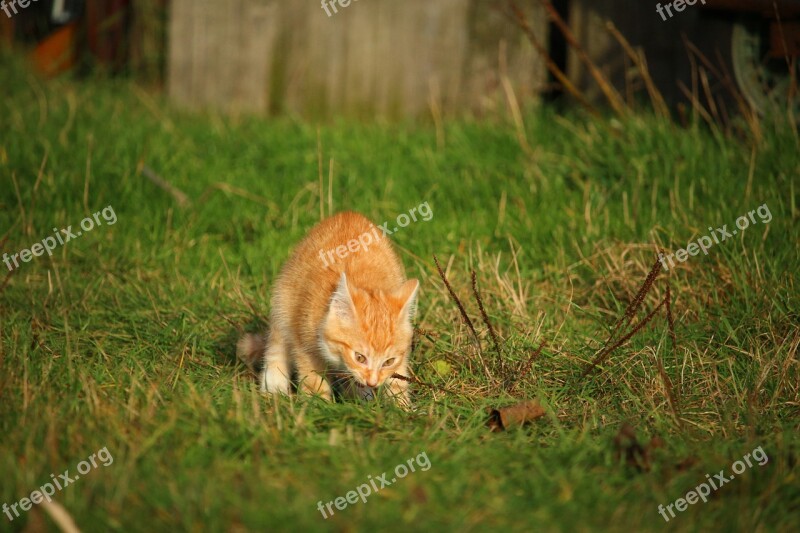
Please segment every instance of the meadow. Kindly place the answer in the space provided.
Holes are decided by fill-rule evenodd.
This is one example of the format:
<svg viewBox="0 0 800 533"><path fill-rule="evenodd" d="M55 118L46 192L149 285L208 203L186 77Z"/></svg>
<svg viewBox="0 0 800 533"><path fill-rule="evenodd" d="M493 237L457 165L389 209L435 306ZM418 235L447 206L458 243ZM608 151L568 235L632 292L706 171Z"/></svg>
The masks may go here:
<svg viewBox="0 0 800 533"><path fill-rule="evenodd" d="M43 81L4 61L0 122L0 252L15 254L111 205L117 221L96 217L93 230L11 269L0 268L0 503L12 506L67 470L75 479L52 497L59 505L0 515L1 531L58 530L52 516L62 510L83 531L409 530L436 531L630 531L693 530L796 531L800 525L800 396L798 134L781 118L762 120L759 135L729 135L696 119L684 127L644 111L620 119L538 107L523 113L526 146L507 117L451 118L441 123L230 117L176 110L158 96L124 81L102 79ZM316 398L262 397L250 371L234 357L237 336L266 326L272 281L293 247L321 217L343 210L358 210L380 225L426 202L432 211L431 220L414 222L392 234L409 276L422 281L413 359L415 411L406 412L384 401L326 403ZM754 214L746 229L658 273L633 316L625 316L662 250L673 253L766 204L771 220ZM766 457L667 521L658 511L723 470L730 477L736 461L760 448ZM547 414L528 425L491 433L487 427L487 410L538 397ZM330 516L319 508L412 460L417 470ZM621 318L635 325L662 302L669 289L674 326L673 344L665 305L631 338L590 368ZM472 335L435 266L434 254L477 331ZM473 270L488 320L483 319L471 285ZM186 195L155 185L154 175ZM80 464L96 454L91 470Z"/></svg>

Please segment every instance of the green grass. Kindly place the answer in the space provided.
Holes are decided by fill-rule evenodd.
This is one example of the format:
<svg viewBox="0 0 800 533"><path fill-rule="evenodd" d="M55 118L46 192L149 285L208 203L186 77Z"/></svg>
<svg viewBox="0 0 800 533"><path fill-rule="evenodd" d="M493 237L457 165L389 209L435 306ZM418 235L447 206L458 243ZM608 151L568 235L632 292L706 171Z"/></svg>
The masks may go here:
<svg viewBox="0 0 800 533"><path fill-rule="evenodd" d="M7 83L0 104L0 240L11 255L111 204L118 218L16 269L0 293L0 500L10 505L105 446L115 458L59 492L56 498L84 531L261 530L662 530L797 530L800 493L797 471L800 397L798 255L798 142L788 125L766 124L761 142L736 141L699 126L683 129L646 115L603 121L533 109L525 116L530 155L521 150L512 124L504 118L446 121L442 147L432 125L341 122L318 124L275 119L187 115L125 83L105 81L43 83L7 64L0 71ZM419 379L453 393L413 386L417 408L411 415L386 404L327 403L301 398L271 400L260 395L250 374L233 356L238 332L257 329L268 317L270 284L292 248L320 218L319 157L323 163L323 204L327 213L329 161L333 160L333 210L356 209L381 224L427 200L434 219L412 224L393 235L410 276L422 282L413 370ZM654 261L656 245L672 252L766 202L773 217L660 275L637 315L641 319L671 288L678 343L672 351L663 312L586 379L580 377L632 300ZM760 445L770 457L665 524L657 505L667 505ZM316 503L331 501L424 451L432 464L325 520ZM475 269L489 316L504 343L503 356L510 379L543 340L549 343L526 377L509 391L500 387L500 365L470 290L470 270ZM551 413L530 426L496 434L486 431L486 409L539 397ZM664 440L649 471L641 472L616 457L614 438L625 420L635 426L642 442L657 434ZM468 333L432 262L437 254L478 329L491 380L482 369ZM56 529L48 514L36 507L11 523L0 514L0 530ZM137 172L140 160L189 196L193 203L185 208ZM671 410L658 360L672 384L679 415ZM438 376L433 362L448 360L452 372Z"/></svg>

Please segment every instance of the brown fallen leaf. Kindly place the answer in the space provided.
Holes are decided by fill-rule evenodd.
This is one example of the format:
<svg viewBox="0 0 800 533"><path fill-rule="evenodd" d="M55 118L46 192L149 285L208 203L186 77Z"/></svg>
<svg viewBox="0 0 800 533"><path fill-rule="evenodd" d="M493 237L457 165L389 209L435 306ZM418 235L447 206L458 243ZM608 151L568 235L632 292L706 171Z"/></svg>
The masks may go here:
<svg viewBox="0 0 800 533"><path fill-rule="evenodd" d="M496 409L490 409L487 424L491 431L498 432L516 426L522 426L543 416L547 413L541 406L538 399L534 399L507 407Z"/></svg>

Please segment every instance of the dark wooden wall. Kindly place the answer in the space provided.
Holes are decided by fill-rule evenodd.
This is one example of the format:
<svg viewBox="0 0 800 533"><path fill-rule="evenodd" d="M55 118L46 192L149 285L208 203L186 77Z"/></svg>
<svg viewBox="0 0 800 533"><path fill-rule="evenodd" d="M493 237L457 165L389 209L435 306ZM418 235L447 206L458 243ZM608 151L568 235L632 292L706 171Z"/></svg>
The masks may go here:
<svg viewBox="0 0 800 533"><path fill-rule="evenodd" d="M503 11L509 4L502 0L354 0L329 18L317 0L172 0L169 34L168 88L171 98L190 108L214 108L229 112L287 113L308 116L412 116L469 112L479 114L507 108L510 92L521 107L538 101L550 82L544 64L522 31ZM556 0L556 6L568 6L566 17L576 37L594 61L625 96L644 87L616 40L607 32L606 21L612 21L634 46L644 49L651 74L670 103L683 99L677 81L691 86L690 64L683 39L685 35L716 60L714 50L725 52L726 38L696 4L664 22L656 12L655 2L627 0ZM567 53L565 68L570 79L593 100L602 100L602 94L572 49ZM538 0L517 0L542 45L551 44L547 16Z"/></svg>

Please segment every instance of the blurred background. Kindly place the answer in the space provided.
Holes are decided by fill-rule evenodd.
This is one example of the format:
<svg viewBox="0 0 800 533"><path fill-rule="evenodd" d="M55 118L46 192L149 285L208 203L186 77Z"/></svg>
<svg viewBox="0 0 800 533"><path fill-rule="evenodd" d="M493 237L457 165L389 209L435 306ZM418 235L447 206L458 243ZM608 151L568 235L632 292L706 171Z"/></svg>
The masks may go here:
<svg viewBox="0 0 800 533"><path fill-rule="evenodd" d="M0 265L0 302L0 531L50 531L65 515L85 531L618 531L664 531L657 507L682 497L701 480L762 446L770 461L672 520L672 531L800 531L797 466L800 455L800 282L800 137L796 94L800 30L799 0L0 0ZM380 224L425 202L435 217L391 234L409 276L422 280L412 367L417 410L409 415L383 406L262 398L252 374L235 358L235 343L243 332L266 331L272 286L289 252L320 219L343 209L357 210ZM57 494L62 513L40 505L10 522L2 510L104 447L116 461ZM424 451L434 466L329 519L317 508ZM518 432L488 433L485 409L540 398L549 415ZM735 229L748 212L754 226L701 255L685 252L699 237ZM35 248L44 238L81 227L87 233L45 257ZM107 210L120 220L87 232L82 222ZM658 272L660 249L672 265Z"/></svg>
<svg viewBox="0 0 800 533"><path fill-rule="evenodd" d="M484 114L500 106L524 106L544 100L610 104L614 109L643 100L654 103L657 110L684 112L687 106L698 108L722 121L746 108L762 114L793 100L800 43L800 0L701 0L669 10L671 18L656 10L671 2L619 0L355 0L334 10L315 0L17 0L6 3L0 21L2 44L25 53L43 76L98 73L128 77L167 94L179 106L195 109L209 108L228 113L290 114L303 116L410 117L459 113Z"/></svg>

